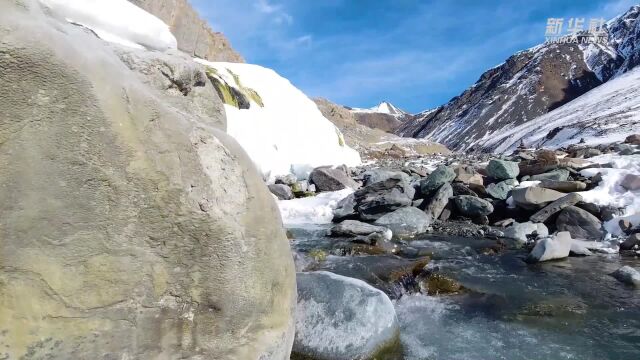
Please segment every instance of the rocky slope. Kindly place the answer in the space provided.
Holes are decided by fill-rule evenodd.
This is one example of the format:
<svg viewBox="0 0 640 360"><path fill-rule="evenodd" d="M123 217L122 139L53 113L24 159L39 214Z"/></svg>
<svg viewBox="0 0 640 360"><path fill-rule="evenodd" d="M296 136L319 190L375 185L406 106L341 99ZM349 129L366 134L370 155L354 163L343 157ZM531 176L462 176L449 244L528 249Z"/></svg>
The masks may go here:
<svg viewBox="0 0 640 360"><path fill-rule="evenodd" d="M404 122L412 118L412 116L388 102L382 102L378 105L369 109L355 108L346 108L351 111L358 123L371 128L378 129L388 132L393 132Z"/></svg>
<svg viewBox="0 0 640 360"><path fill-rule="evenodd" d="M293 316L295 305L295 275L288 244L275 203L244 150L226 134L223 108L203 68L181 53L134 50L103 42L86 29L49 17L36 0L0 1L0 86L7 91L0 92L0 284L0 358L45 359L288 359L293 341Z"/></svg>
<svg viewBox="0 0 640 360"><path fill-rule="evenodd" d="M448 149L442 145L425 139L404 139L395 135L378 128L374 128L361 124L358 120L358 114L351 110L343 106L335 104L326 99L319 98L313 99L316 104L323 115L339 128L344 135L345 141L362 155L364 159L378 159L388 157L400 158L412 154L420 154L449 153ZM382 114L390 117L394 117L387 114Z"/></svg>
<svg viewBox="0 0 640 360"><path fill-rule="evenodd" d="M228 40L222 33L213 31L205 20L202 19L199 15L186 0L131 0L131 2L159 18L169 25L178 42L178 48L192 56L212 61L244 62L242 56L235 51Z"/></svg>
<svg viewBox="0 0 640 360"><path fill-rule="evenodd" d="M412 120L404 123L395 132L401 136L427 138L440 142L454 150L493 150L494 146L487 143L503 132L526 123L567 103L607 81L629 70L638 63L640 49L639 44L640 24L637 20L640 13L640 6L634 6L625 14L607 23L604 29L608 37L607 45L588 45L568 43L546 43L513 55L502 64L485 72L475 84L445 105L419 114Z"/></svg>

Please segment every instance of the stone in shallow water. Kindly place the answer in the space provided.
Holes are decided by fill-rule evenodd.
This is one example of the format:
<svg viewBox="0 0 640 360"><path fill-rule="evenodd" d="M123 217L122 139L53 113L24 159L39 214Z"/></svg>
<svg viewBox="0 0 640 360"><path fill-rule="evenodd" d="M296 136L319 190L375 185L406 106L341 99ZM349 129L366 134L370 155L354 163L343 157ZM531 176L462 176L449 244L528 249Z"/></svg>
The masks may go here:
<svg viewBox="0 0 640 360"><path fill-rule="evenodd" d="M330 231L330 235L336 237L350 237L370 239L375 243L377 239L384 240L391 240L392 235L392 231L385 227L373 225L354 220L346 220L332 227ZM371 236L376 235L378 236Z"/></svg>
<svg viewBox="0 0 640 360"><path fill-rule="evenodd" d="M572 239L569 232L558 232L555 236L538 241L533 249L526 259L527 263L533 263L546 261L565 258L569 256L572 244Z"/></svg>
<svg viewBox="0 0 640 360"><path fill-rule="evenodd" d="M517 162L505 161L504 160L492 159L489 163L486 168L487 172L492 178L500 180L514 179L518 176L520 171L519 166Z"/></svg>
<svg viewBox="0 0 640 360"><path fill-rule="evenodd" d="M296 313L295 338L291 359L373 359L386 352L392 351L399 346L399 327L393 304L386 294L362 281L322 271L323 272L297 273L298 299Z"/></svg>
<svg viewBox="0 0 640 360"><path fill-rule="evenodd" d="M528 222L524 223L517 223L517 222L512 225L504 230L504 236L518 241L520 243L526 243L528 240L528 236L536 235L536 237L548 235L548 230L545 224Z"/></svg>
<svg viewBox="0 0 640 360"><path fill-rule="evenodd" d="M637 270L629 266L624 266L613 273L611 275L621 282L630 285L637 287L640 287L640 272Z"/></svg>
<svg viewBox="0 0 640 360"><path fill-rule="evenodd" d="M374 222L375 225L382 226L391 229L394 237L399 238L411 237L427 231L431 222L431 218L423 211L414 207L405 207L384 215Z"/></svg>

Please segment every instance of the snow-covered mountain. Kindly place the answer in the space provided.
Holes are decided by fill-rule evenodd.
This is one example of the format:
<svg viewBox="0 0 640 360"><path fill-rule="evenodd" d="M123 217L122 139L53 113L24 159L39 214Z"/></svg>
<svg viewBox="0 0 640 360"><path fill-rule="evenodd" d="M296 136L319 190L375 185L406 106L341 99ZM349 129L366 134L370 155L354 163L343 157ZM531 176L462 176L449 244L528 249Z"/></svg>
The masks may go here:
<svg viewBox="0 0 640 360"><path fill-rule="evenodd" d="M345 107L353 113L358 123L371 128L378 129L388 132L393 132L404 122L412 118L412 116L389 102L384 101L379 104L371 108L355 108Z"/></svg>
<svg viewBox="0 0 640 360"><path fill-rule="evenodd" d="M528 147L537 147L556 148L578 143L582 140L590 144L607 143L624 140L629 134L638 133L640 129L640 67L636 67L620 76L616 77L572 101L550 112L531 121L494 135L493 138L487 140L484 145L499 153L508 152L516 148L521 142Z"/></svg>
<svg viewBox="0 0 640 360"><path fill-rule="evenodd" d="M498 144L496 140L508 132L558 108L606 82L628 71L640 62L640 6L634 6L624 14L608 22L603 29L607 37L607 44L587 45L576 43L546 43L515 54L499 65L485 72L475 84L445 105L419 114L399 127L395 133L407 137L427 138L442 143L453 150L494 150ZM586 34L577 34L578 40Z"/></svg>
<svg viewBox="0 0 640 360"><path fill-rule="evenodd" d="M275 176L293 173L299 178L306 178L314 167L326 165L340 165L355 166L361 163L359 153L348 146L341 131L322 114L314 102L287 80L272 70L258 65L238 63L212 62L197 59L196 61L207 67L207 76L214 84L221 98L224 102L227 119L227 132L239 142L263 174L266 179L273 181Z"/></svg>

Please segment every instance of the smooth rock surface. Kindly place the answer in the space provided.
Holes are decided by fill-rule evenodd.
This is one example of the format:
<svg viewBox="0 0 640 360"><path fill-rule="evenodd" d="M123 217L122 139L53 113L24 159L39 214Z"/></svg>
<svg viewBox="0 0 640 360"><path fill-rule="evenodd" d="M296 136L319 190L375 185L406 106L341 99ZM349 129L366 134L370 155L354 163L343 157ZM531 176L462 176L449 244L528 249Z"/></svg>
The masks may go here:
<svg viewBox="0 0 640 360"><path fill-rule="evenodd" d="M569 206L572 206L583 200L582 196L577 193L571 193L551 203L531 216L530 220L535 223L541 223L546 221L550 217L554 214Z"/></svg>
<svg viewBox="0 0 640 360"><path fill-rule="evenodd" d="M582 191L586 190L587 187L585 183L578 181L564 181L550 180L546 179L542 180L538 186L541 187L567 193Z"/></svg>
<svg viewBox="0 0 640 360"><path fill-rule="evenodd" d="M627 190L634 191L639 190L640 188L640 177L639 175L631 174L627 174L623 179L620 185Z"/></svg>
<svg viewBox="0 0 640 360"><path fill-rule="evenodd" d="M350 178L347 173L340 168L326 167L319 167L312 171L309 176L309 181L316 186L316 191L320 192L329 191L336 191L348 188L357 189L360 185Z"/></svg>
<svg viewBox="0 0 640 360"><path fill-rule="evenodd" d="M381 353L397 347L399 342L399 325L393 304L386 294L362 281L324 271L297 274L298 298L296 313L296 334L293 348L292 359L331 359L340 360L363 359L374 359Z"/></svg>
<svg viewBox="0 0 640 360"><path fill-rule="evenodd" d="M405 207L384 215L375 221L374 224L388 228L392 231L394 238L402 238L411 237L426 232L431 224L432 219L423 211L414 207Z"/></svg>
<svg viewBox="0 0 640 360"><path fill-rule="evenodd" d="M560 232L552 237L543 239L537 242L535 246L525 261L533 263L565 258L569 256L572 244L572 240L571 235L567 232Z"/></svg>
<svg viewBox="0 0 640 360"><path fill-rule="evenodd" d="M542 174L532 175L530 178L531 181L554 180L552 181L567 181L569 177L570 173L567 169L556 169Z"/></svg>
<svg viewBox="0 0 640 360"><path fill-rule="evenodd" d="M553 190L537 187L529 187L525 188L512 189L511 195L516 205L522 208L530 210L535 210L541 208L546 205L565 196L566 194Z"/></svg>
<svg viewBox="0 0 640 360"><path fill-rule="evenodd" d="M513 179L508 179L497 183L489 184L486 188L487 193L492 197L496 199L503 200L507 200L510 191L519 183Z"/></svg>
<svg viewBox="0 0 640 360"><path fill-rule="evenodd" d="M0 1L0 144L0 303L0 358L19 359L288 359L294 336L295 284L293 261L275 201L243 149L224 132L224 109L211 83L196 81L186 95L174 88L155 87L164 76L146 61L153 57L168 64L192 69L193 61L188 56L135 51L109 44L82 28L45 16L36 0ZM148 72L139 72L131 64L141 60ZM123 62L122 53L128 54L129 63Z"/></svg>

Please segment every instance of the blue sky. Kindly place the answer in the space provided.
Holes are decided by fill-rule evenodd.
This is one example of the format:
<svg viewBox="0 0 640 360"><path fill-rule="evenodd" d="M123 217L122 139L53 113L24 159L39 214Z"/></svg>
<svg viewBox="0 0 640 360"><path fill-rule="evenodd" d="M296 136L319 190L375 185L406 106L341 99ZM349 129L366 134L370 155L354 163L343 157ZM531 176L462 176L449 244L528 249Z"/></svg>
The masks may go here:
<svg viewBox="0 0 640 360"><path fill-rule="evenodd" d="M190 0L215 30L223 32L247 61L275 69L311 97L325 97L337 103L355 107L372 107L384 99L410 112L419 112L445 103L475 82L484 71L502 62L514 52L528 48L544 41L547 18L585 18L587 24L590 18L610 18L626 10L638 1L620 0L520 0L486 1L338 0Z"/></svg>

